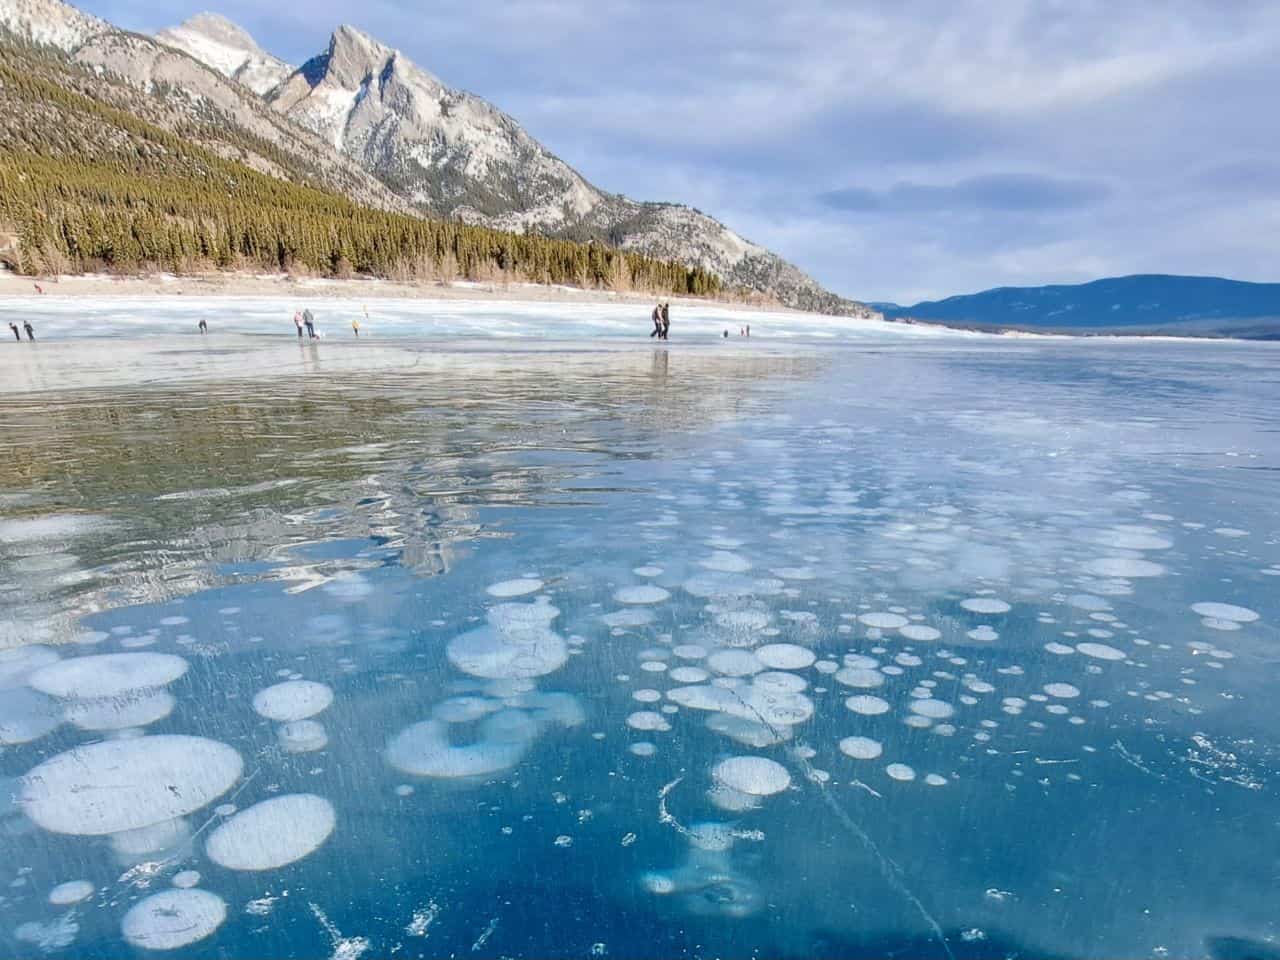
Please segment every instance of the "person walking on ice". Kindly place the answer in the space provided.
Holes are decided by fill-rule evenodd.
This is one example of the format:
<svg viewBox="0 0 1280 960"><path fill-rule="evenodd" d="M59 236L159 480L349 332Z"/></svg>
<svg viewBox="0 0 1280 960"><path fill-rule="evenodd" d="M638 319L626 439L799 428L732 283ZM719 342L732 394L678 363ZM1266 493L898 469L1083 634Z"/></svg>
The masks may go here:
<svg viewBox="0 0 1280 960"><path fill-rule="evenodd" d="M25 330L29 341L35 341L34 329L30 321L28 320L24 322L23 326Z"/></svg>
<svg viewBox="0 0 1280 960"><path fill-rule="evenodd" d="M314 316L308 307L302 312L303 322L307 330L309 340L317 337L314 324Z"/></svg>
<svg viewBox="0 0 1280 960"><path fill-rule="evenodd" d="M296 327L298 339L301 340L303 337L303 325L301 313L296 311L293 319Z"/></svg>
<svg viewBox="0 0 1280 960"><path fill-rule="evenodd" d="M17 324L11 321L9 322L9 326L14 335L16 340L20 342L21 340L21 335Z"/></svg>
<svg viewBox="0 0 1280 960"><path fill-rule="evenodd" d="M199 333L203 335L207 334L207 323L205 319L201 318L198 325Z"/></svg>

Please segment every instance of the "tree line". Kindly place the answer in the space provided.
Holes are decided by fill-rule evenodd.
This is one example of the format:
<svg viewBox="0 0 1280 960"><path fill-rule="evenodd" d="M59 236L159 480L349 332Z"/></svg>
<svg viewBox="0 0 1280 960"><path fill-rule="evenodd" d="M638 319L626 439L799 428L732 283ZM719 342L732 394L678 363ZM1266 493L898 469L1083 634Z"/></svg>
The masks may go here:
<svg viewBox="0 0 1280 960"><path fill-rule="evenodd" d="M395 279L519 281L694 295L714 295L720 291L720 278L706 270L593 243L577 243L429 219L364 207L339 194L272 176L61 83L46 72L20 69L21 64L3 57L0 70L0 232L7 228L19 238L13 266L26 274L155 269L191 272L209 269L259 268L341 277L359 273Z"/></svg>

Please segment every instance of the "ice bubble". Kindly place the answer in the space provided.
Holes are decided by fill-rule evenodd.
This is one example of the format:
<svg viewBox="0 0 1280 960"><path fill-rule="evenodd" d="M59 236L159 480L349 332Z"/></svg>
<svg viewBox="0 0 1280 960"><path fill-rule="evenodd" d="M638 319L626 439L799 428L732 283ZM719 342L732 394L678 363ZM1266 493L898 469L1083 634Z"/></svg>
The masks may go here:
<svg viewBox="0 0 1280 960"><path fill-rule="evenodd" d="M1237 621L1218 618L1206 617L1200 621L1207 628L1230 632L1242 629L1241 623Z"/></svg>
<svg viewBox="0 0 1280 960"><path fill-rule="evenodd" d="M1108 557L1090 561L1084 564L1083 569L1088 573L1096 576L1125 579L1155 577L1165 573L1165 567L1152 561L1129 557Z"/></svg>
<svg viewBox="0 0 1280 960"><path fill-rule="evenodd" d="M678 658L689 660L697 660L705 658L708 652L706 648L700 645L692 644L683 644L672 647L672 654Z"/></svg>
<svg viewBox="0 0 1280 960"><path fill-rule="evenodd" d="M313 752L324 749L328 743L327 732L322 724L314 720L306 719L285 723L278 727L276 733L279 744L286 753L295 754Z"/></svg>
<svg viewBox="0 0 1280 960"><path fill-rule="evenodd" d="M771 572L778 577L785 580L806 581L816 579L816 573L811 567L783 567L773 569Z"/></svg>
<svg viewBox="0 0 1280 960"><path fill-rule="evenodd" d="M138 902L124 916L121 927L124 938L133 946L151 950L171 950L194 943L211 935L225 920L227 911L226 903L214 893L195 889L173 889L154 894Z"/></svg>
<svg viewBox="0 0 1280 960"><path fill-rule="evenodd" d="M653 743L645 741L640 741L631 744L628 748L633 755L640 757L650 757L657 753L657 747Z"/></svg>
<svg viewBox="0 0 1280 960"><path fill-rule="evenodd" d="M1213 532L1218 535L1229 538L1240 538L1248 536L1249 532L1243 529L1228 527L1215 528Z"/></svg>
<svg viewBox="0 0 1280 960"><path fill-rule="evenodd" d="M710 675L707 671L701 668L688 666L680 666L670 670L668 675L672 681L682 684L698 684L707 679Z"/></svg>
<svg viewBox="0 0 1280 960"><path fill-rule="evenodd" d="M671 727L667 720L659 713L651 711L638 711L629 715L626 720L626 724L633 729L648 732L662 732L669 731Z"/></svg>
<svg viewBox="0 0 1280 960"><path fill-rule="evenodd" d="M667 670L666 662L658 660L649 660L641 663L640 667L642 671L653 673L661 673Z"/></svg>
<svg viewBox="0 0 1280 960"><path fill-rule="evenodd" d="M518 603L510 602L496 604L490 607L486 613L486 619L494 628L507 633L518 633L524 630L534 630L547 629L560 613L559 609L547 602Z"/></svg>
<svg viewBox="0 0 1280 960"><path fill-rule="evenodd" d="M984 694L995 692L995 687L988 682L975 678L971 678L966 680L964 684L967 689L975 693Z"/></svg>
<svg viewBox="0 0 1280 960"><path fill-rule="evenodd" d="M718 551L699 561L700 566L716 572L734 574L744 573L751 569L752 565L747 559L739 555L726 551Z"/></svg>
<svg viewBox="0 0 1280 960"><path fill-rule="evenodd" d="M1098 659L1112 661L1119 661L1126 659L1126 654L1122 651L1106 644L1094 642L1083 642L1076 645L1076 650L1081 654Z"/></svg>
<svg viewBox="0 0 1280 960"><path fill-rule="evenodd" d="M766 758L750 756L736 756L722 761L713 768L712 777L718 784L751 797L769 796L785 790L791 783L790 773L781 764Z"/></svg>
<svg viewBox="0 0 1280 960"><path fill-rule="evenodd" d="M988 625L983 624L967 632L966 636L971 639L980 642L991 642L997 640L999 636L998 632Z"/></svg>
<svg viewBox="0 0 1280 960"><path fill-rule="evenodd" d="M662 700L662 693L658 690L645 688L633 691L632 698L638 702L647 703L653 703Z"/></svg>
<svg viewBox="0 0 1280 960"><path fill-rule="evenodd" d="M81 902L93 894L95 888L93 884L85 879L65 882L54 887L48 894L48 903L57 906L65 906Z"/></svg>
<svg viewBox="0 0 1280 960"><path fill-rule="evenodd" d="M189 889L198 885L201 878L200 872L193 870L184 870L174 875L172 879L172 885L180 889Z"/></svg>
<svg viewBox="0 0 1280 960"><path fill-rule="evenodd" d="M1080 690L1072 684L1061 682L1052 682L1044 685L1042 688L1046 694L1054 697L1068 699L1080 696Z"/></svg>
<svg viewBox="0 0 1280 960"><path fill-rule="evenodd" d="M647 578L651 578L659 576L663 573L663 568L655 565L646 565L634 568L632 572L636 575Z"/></svg>
<svg viewBox="0 0 1280 960"><path fill-rule="evenodd" d="M893 763L886 766L886 772L889 777L895 780L904 782L914 780L916 776L914 769L906 764L898 763Z"/></svg>
<svg viewBox="0 0 1280 960"><path fill-rule="evenodd" d="M333 699L333 690L325 684L303 680L289 680L261 690L254 697L252 703L254 711L266 719L281 722L302 720L319 714L329 707Z"/></svg>
<svg viewBox="0 0 1280 960"><path fill-rule="evenodd" d="M46 646L37 644L7 649L0 649L0 690L23 686L31 673L47 665L58 662L60 657L57 652Z"/></svg>
<svg viewBox="0 0 1280 960"><path fill-rule="evenodd" d="M745 575L711 572L690 577L683 585L685 591L694 596L702 598L723 597L745 597L760 592L756 581Z"/></svg>
<svg viewBox="0 0 1280 960"><path fill-rule="evenodd" d="M872 612L858 615L858 621L868 627L883 629L896 629L906 626L909 622L907 618L898 614L885 612Z"/></svg>
<svg viewBox="0 0 1280 960"><path fill-rule="evenodd" d="M16 940L33 944L46 954L64 949L73 943L79 931L79 924L75 921L73 910L68 912L46 923L34 921L24 922L15 928L13 934Z"/></svg>
<svg viewBox="0 0 1280 960"><path fill-rule="evenodd" d="M510 598L535 593L542 589L544 584L541 579L521 578L497 582L486 587L486 591L489 595L499 598Z"/></svg>
<svg viewBox="0 0 1280 960"><path fill-rule="evenodd" d="M700 822L689 825L686 836L691 846L699 850L711 852L723 852L729 850L734 844L735 836L732 824L715 822Z"/></svg>
<svg viewBox="0 0 1280 960"><path fill-rule="evenodd" d="M960 602L960 606L969 612L981 614L1001 614L1009 612L1011 608L1010 604L1000 599L988 597L975 597L966 599Z"/></svg>
<svg viewBox="0 0 1280 960"><path fill-rule="evenodd" d="M1075 648L1068 645L1056 642L1050 642L1043 645L1046 651L1056 655L1070 655L1076 653Z"/></svg>
<svg viewBox="0 0 1280 960"><path fill-rule="evenodd" d="M850 711L862 715L870 716L883 714L889 711L890 705L887 701L879 697L871 695L856 695L848 697L845 701L845 705Z"/></svg>
<svg viewBox="0 0 1280 960"><path fill-rule="evenodd" d="M751 681L754 689L769 694L784 694L801 693L808 687L808 683L804 678L792 673L777 671L770 671L755 675Z"/></svg>
<svg viewBox="0 0 1280 960"><path fill-rule="evenodd" d="M53 702L42 694L28 689L19 688L8 690L0 689L0 745L16 745L31 742L49 733L61 723L62 719Z"/></svg>
<svg viewBox="0 0 1280 960"><path fill-rule="evenodd" d="M954 715L955 709L952 705L940 700L930 698L928 699L918 699L910 702L909 709L918 715L932 719L946 719Z"/></svg>
<svg viewBox="0 0 1280 960"><path fill-rule="evenodd" d="M650 584L645 584L621 588L615 592L614 599L621 603L639 605L660 603L670 598L670 593L662 587Z"/></svg>
<svg viewBox="0 0 1280 960"><path fill-rule="evenodd" d="M483 626L458 636L449 642L446 649L447 657L456 668L469 675L489 679L526 679L545 675L560 669L568 659L568 645L561 636L543 626L504 630L493 626Z"/></svg>
<svg viewBox="0 0 1280 960"><path fill-rule="evenodd" d="M470 745L456 746L451 742L446 724L434 719L420 722L407 727L394 737L387 746L385 756L390 764L405 773L436 778L462 778L492 775L512 768L524 757L538 734L538 726L535 720L523 711L509 709L487 716L478 726L478 739Z"/></svg>
<svg viewBox="0 0 1280 960"><path fill-rule="evenodd" d="M1245 623L1253 622L1259 619L1259 614L1255 611L1248 608L1230 604L1217 602L1198 602L1191 606L1191 610L1202 617Z"/></svg>
<svg viewBox="0 0 1280 960"><path fill-rule="evenodd" d="M651 872L642 875L640 882L642 886L647 892L657 895L666 895L675 892L677 888L675 881L670 877L664 874Z"/></svg>
<svg viewBox="0 0 1280 960"><path fill-rule="evenodd" d="M839 741L839 748L842 753L854 759L865 760L871 760L880 757L884 751L882 745L879 741L863 736L850 736Z"/></svg>
<svg viewBox="0 0 1280 960"><path fill-rule="evenodd" d="M600 619L608 626L612 628L634 628L644 626L652 622L655 618L652 611L641 608L629 608L601 615Z"/></svg>
<svg viewBox="0 0 1280 960"><path fill-rule="evenodd" d="M290 794L267 799L239 812L216 828L206 841L206 852L211 860L228 869L244 871L257 871L273 869L292 863L314 852L332 834L336 821L332 805L324 798L310 794Z"/></svg>
<svg viewBox="0 0 1280 960"><path fill-rule="evenodd" d="M747 676L758 672L762 669L762 665L753 652L737 649L727 649L713 652L708 656L706 663L709 668L717 673L728 676Z"/></svg>
<svg viewBox="0 0 1280 960"><path fill-rule="evenodd" d="M936 787L946 785L948 781L945 777L934 773L931 773L925 776L924 781L927 785Z"/></svg>
<svg viewBox="0 0 1280 960"><path fill-rule="evenodd" d="M227 791L241 775L243 763L237 751L217 741L182 735L159 735L81 745L44 761L23 777L21 801L28 817L50 832L84 835L103 835L152 825L196 811Z"/></svg>
<svg viewBox="0 0 1280 960"><path fill-rule="evenodd" d="M83 730L118 730L137 727L143 727L169 716L176 704L174 697L165 690L153 690L137 694L93 700L72 701L64 707L63 714L66 720Z"/></svg>
<svg viewBox="0 0 1280 960"><path fill-rule="evenodd" d="M776 745L790 739L792 731L790 726L784 724L770 726L755 719L721 712L709 714L705 725L711 730L744 745L760 749Z"/></svg>
<svg viewBox="0 0 1280 960"><path fill-rule="evenodd" d="M33 672L27 679L28 685L48 695L63 698L97 699L122 696L132 691L163 686L182 676L188 668L187 661L178 656L156 653L117 653L85 656L52 663Z"/></svg>
<svg viewBox="0 0 1280 960"><path fill-rule="evenodd" d="M113 850L124 863L135 863L145 859L155 859L156 855L181 850L191 838L191 826L185 819L180 817L143 827L118 832L111 835L110 843Z"/></svg>
<svg viewBox="0 0 1280 960"><path fill-rule="evenodd" d="M933 627L922 624L907 624L899 629L900 635L909 640L921 642L931 642L941 638L942 632Z"/></svg>
<svg viewBox="0 0 1280 960"><path fill-rule="evenodd" d="M1088 538L1092 542L1105 546L1125 550L1163 550L1172 547L1172 541L1159 536L1154 528L1136 525L1121 525L1106 531L1097 532Z"/></svg>
<svg viewBox="0 0 1280 960"><path fill-rule="evenodd" d="M837 671L834 676L837 682L850 687L872 689L882 686L885 681L884 675L877 670L863 667L850 667L846 666Z"/></svg>
<svg viewBox="0 0 1280 960"><path fill-rule="evenodd" d="M785 670L803 669L813 664L816 658L813 652L807 648L796 644L784 643L765 644L755 650L755 655L759 662L770 669Z"/></svg>

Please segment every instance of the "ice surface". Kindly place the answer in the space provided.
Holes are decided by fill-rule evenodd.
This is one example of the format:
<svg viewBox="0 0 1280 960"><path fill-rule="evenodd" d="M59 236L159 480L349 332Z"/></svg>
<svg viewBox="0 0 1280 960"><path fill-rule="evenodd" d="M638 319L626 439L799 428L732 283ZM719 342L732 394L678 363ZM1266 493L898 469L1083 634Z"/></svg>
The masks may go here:
<svg viewBox="0 0 1280 960"><path fill-rule="evenodd" d="M752 319L754 338L652 344L583 334L574 341L445 338L446 315L411 335L305 343L225 332L252 317L213 317L211 336L153 334L0 348L4 389L25 389L1 441L0 546L0 712L0 754L0 955L26 957L65 940L83 960L111 960L126 950L119 926L141 897L204 890L227 905L216 931L172 955L499 954L512 957L674 955L695 942L707 956L959 955L1201 956L1206 929L1269 937L1266 830L1274 815L1280 712L1272 709L1270 656L1279 641L1274 571L1280 570L1280 424L1273 347L921 335L906 328L786 341ZM85 665L141 646L187 665L169 682L139 672L113 696L86 695L104 679ZM253 703L268 687L314 683L335 694L324 712L299 720L261 718ZM300 859L324 823L303 814L242 831L248 812L298 794L324 799L335 811L333 831ZM206 852L213 838L237 834L244 863L263 852L266 867L234 874ZM784 790L767 795L723 762L763 762ZM94 884L89 899L53 910L48 891L72 878ZM80 677L52 698L29 684L43 671ZM655 603L623 604L615 595L640 586L664 591ZM519 330L553 318L506 306Z"/></svg>

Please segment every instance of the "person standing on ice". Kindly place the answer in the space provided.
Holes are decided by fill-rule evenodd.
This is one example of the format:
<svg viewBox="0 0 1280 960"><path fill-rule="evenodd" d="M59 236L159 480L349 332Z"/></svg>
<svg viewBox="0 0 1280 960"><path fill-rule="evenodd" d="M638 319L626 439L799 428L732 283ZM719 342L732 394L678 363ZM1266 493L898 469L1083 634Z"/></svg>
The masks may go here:
<svg viewBox="0 0 1280 960"><path fill-rule="evenodd" d="M29 320L25 321L24 322L23 326L26 332L29 341L35 341L34 329Z"/></svg>
<svg viewBox="0 0 1280 960"><path fill-rule="evenodd" d="M670 325L669 312L669 302L661 304L661 339L665 340L669 339L669 329Z"/></svg>
<svg viewBox="0 0 1280 960"><path fill-rule="evenodd" d="M300 312L295 311L294 320L297 332L297 336L301 340L303 336L303 324Z"/></svg>
<svg viewBox="0 0 1280 960"><path fill-rule="evenodd" d="M654 328L650 335L650 338L661 337L662 330L661 313L661 304L654 306L651 316Z"/></svg>
<svg viewBox="0 0 1280 960"><path fill-rule="evenodd" d="M307 330L309 339L316 339L316 333L314 323L314 317L309 307L303 311L303 322Z"/></svg>
<svg viewBox="0 0 1280 960"><path fill-rule="evenodd" d="M205 319L201 318L198 325L199 331L201 335L207 334L207 323Z"/></svg>
<svg viewBox="0 0 1280 960"><path fill-rule="evenodd" d="M21 340L21 335L18 328L17 324L13 322L9 322L9 326L14 335L16 340L20 342Z"/></svg>

